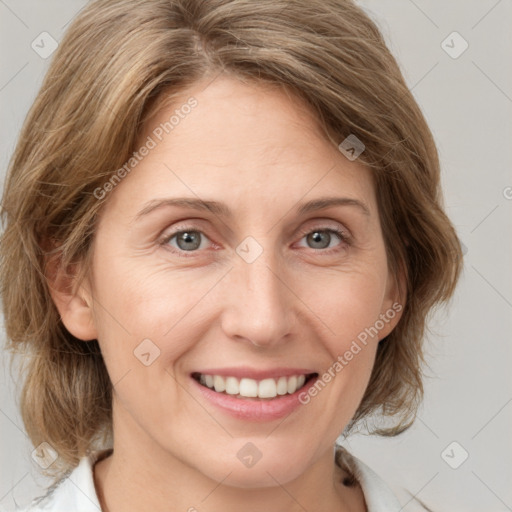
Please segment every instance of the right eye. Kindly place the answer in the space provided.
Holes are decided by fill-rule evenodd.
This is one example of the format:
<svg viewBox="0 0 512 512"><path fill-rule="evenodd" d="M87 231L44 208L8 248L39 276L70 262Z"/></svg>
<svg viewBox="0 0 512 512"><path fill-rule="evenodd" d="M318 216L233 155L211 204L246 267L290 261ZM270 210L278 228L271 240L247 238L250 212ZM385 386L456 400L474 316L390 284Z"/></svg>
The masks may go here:
<svg viewBox="0 0 512 512"><path fill-rule="evenodd" d="M197 252L198 249L205 249L204 242L203 244L204 239L209 240L204 233L196 229L180 227L180 230L173 233L167 236L162 240L161 244L171 246L173 252L174 252L181 256L187 257L188 256L182 253L190 252L189 253Z"/></svg>

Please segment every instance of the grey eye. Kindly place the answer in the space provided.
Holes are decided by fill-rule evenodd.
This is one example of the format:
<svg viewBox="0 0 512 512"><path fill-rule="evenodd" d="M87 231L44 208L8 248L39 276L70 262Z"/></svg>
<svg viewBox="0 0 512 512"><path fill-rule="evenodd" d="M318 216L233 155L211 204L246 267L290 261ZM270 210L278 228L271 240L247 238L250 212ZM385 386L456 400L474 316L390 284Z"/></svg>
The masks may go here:
<svg viewBox="0 0 512 512"><path fill-rule="evenodd" d="M175 234L169 241L169 244L172 239L176 238L176 243L179 249L185 251L191 251L195 250L199 248L201 244L201 233L198 231L183 231Z"/></svg>
<svg viewBox="0 0 512 512"><path fill-rule="evenodd" d="M329 247L333 238L332 231L328 230L316 230L306 235L306 240L310 247L316 249L324 249ZM339 238L339 236L335 234L335 238Z"/></svg>

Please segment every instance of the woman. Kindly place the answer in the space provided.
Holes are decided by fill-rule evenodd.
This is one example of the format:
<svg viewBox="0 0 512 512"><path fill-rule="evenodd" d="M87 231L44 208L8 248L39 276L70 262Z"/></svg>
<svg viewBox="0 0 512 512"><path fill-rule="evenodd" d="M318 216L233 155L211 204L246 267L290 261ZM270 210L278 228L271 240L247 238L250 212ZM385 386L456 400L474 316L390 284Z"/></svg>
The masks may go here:
<svg viewBox="0 0 512 512"><path fill-rule="evenodd" d="M412 425L422 394L422 340L427 312L452 296L460 271L462 255L456 234L442 207L437 153L429 128L373 22L352 1L103 0L90 3L68 29L27 120L10 166L3 199L2 290L6 328L12 352L25 352L21 409L25 427L48 474L55 476L55 484L27 510L266 510L395 511L401 506L382 478L336 442L376 413L394 420L393 427L374 429L375 434L395 436Z"/></svg>

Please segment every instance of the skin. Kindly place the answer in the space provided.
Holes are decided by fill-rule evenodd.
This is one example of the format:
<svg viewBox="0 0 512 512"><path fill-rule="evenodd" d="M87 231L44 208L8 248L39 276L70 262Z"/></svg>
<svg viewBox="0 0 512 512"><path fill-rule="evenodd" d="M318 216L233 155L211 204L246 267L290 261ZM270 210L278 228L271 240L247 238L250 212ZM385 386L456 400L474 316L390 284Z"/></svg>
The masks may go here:
<svg viewBox="0 0 512 512"><path fill-rule="evenodd" d="M52 294L67 329L81 340L98 339L113 386L114 454L95 465L94 480L104 511L225 511L366 510L361 488L342 486L343 472L333 464L333 444L357 409L369 381L379 340L391 332L401 316L397 314L309 404L301 406L284 419L259 423L232 418L204 399L194 386L189 374L200 368L247 366L260 369L279 366L313 368L320 374L329 368L366 327L370 326L400 298L397 281L388 268L371 172L356 160L351 162L323 136L312 113L303 104L280 91L222 76L211 83L201 82L184 92L177 105L165 107L146 123L141 145L156 126L169 119L175 109L193 95L199 103L109 194L97 230L88 278L75 295L57 278ZM186 196L223 202L233 211L233 218L173 206L158 208L138 219L137 215L152 200ZM298 216L295 209L300 203L326 196L350 197L363 202L370 214L353 205L336 206ZM160 349L160 355L149 367L142 364L132 353L148 337ZM247 263L235 250L248 235L254 238L264 251L253 263ZM175 234L184 228L200 231L201 246L193 251L180 250ZM236 454L248 441L256 445L263 456L252 468L245 468ZM351 235L349 244L324 231L322 249L306 234L337 227Z"/></svg>

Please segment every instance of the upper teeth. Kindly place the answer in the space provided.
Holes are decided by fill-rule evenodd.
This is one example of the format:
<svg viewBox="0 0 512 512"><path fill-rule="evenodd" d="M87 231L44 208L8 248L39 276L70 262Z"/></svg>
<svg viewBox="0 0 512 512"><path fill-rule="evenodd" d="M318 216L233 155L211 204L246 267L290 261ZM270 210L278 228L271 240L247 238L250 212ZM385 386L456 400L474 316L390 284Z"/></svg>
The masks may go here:
<svg viewBox="0 0 512 512"><path fill-rule="evenodd" d="M282 376L277 379L271 378L264 379L260 381L248 378L239 379L231 376L225 377L218 375L207 375L201 374L199 379L200 383L218 392L225 392L231 395L239 395L245 397L272 398L278 395L292 394L304 385L306 379L305 375L293 376L288 377Z"/></svg>

